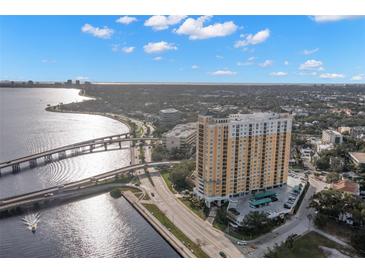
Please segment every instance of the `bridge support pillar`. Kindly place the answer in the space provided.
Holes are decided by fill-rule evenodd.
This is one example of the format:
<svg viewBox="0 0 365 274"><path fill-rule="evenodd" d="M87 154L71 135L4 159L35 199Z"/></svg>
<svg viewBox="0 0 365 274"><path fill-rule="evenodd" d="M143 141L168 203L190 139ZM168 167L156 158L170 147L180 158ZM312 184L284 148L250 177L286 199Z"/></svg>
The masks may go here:
<svg viewBox="0 0 365 274"><path fill-rule="evenodd" d="M37 166L37 159L31 159L29 162L30 169L31 168L33 168Z"/></svg>
<svg viewBox="0 0 365 274"><path fill-rule="evenodd" d="M89 146L89 152L92 152L95 146L93 144Z"/></svg>
<svg viewBox="0 0 365 274"><path fill-rule="evenodd" d="M19 172L20 170L20 164L13 164L12 167L12 173L14 173L14 174Z"/></svg>
<svg viewBox="0 0 365 274"><path fill-rule="evenodd" d="M44 161L45 163L49 163L53 161L52 154L44 156Z"/></svg>
<svg viewBox="0 0 365 274"><path fill-rule="evenodd" d="M67 156L66 151L62 151L58 153L58 159L61 160L66 158Z"/></svg>
<svg viewBox="0 0 365 274"><path fill-rule="evenodd" d="M106 152L107 149L107 143L104 143L104 148Z"/></svg>
<svg viewBox="0 0 365 274"><path fill-rule="evenodd" d="M119 143L119 147L121 150L121 142L119 140L118 145Z"/></svg>
<svg viewBox="0 0 365 274"><path fill-rule="evenodd" d="M80 154L80 148L75 148L74 150L73 148L72 155L75 156L76 156Z"/></svg>

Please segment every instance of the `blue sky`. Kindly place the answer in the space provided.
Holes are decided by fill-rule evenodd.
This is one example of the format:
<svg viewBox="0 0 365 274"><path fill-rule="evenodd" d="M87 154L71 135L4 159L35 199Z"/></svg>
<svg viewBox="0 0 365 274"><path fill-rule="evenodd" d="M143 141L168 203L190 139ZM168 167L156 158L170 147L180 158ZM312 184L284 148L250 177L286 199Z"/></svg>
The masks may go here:
<svg viewBox="0 0 365 274"><path fill-rule="evenodd" d="M216 82L313 83L317 82L326 83L365 83L365 17L351 18L338 16L334 17L282 16L145 16L0 16L0 79L23 80L33 79L39 81L77 79L104 82Z"/></svg>

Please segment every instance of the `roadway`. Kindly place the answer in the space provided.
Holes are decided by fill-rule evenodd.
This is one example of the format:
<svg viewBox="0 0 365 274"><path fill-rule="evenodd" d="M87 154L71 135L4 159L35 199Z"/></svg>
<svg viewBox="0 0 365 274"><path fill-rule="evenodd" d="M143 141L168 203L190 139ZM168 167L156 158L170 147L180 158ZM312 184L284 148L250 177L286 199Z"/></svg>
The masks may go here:
<svg viewBox="0 0 365 274"><path fill-rule="evenodd" d="M45 200L55 198L55 194L66 191L71 190L77 190L83 188L103 184L99 181L111 178L116 175L136 170L145 168L147 166L152 166L169 165L179 163L179 161L166 161L164 162L159 162L143 164L137 164L107 172L98 175L62 185L48 188L33 192L6 198L0 200L0 212L3 211L20 206L22 206L36 202Z"/></svg>

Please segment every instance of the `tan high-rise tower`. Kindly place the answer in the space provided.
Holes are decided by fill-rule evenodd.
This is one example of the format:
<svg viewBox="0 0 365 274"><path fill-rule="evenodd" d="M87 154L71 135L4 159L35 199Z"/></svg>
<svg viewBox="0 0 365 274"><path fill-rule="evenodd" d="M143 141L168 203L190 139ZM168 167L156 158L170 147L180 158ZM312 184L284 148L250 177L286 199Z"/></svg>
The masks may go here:
<svg viewBox="0 0 365 274"><path fill-rule="evenodd" d="M198 196L204 198L208 204L214 201L223 201L233 196L243 195L255 191L281 186L287 182L292 122L292 118L289 114L263 113L255 113L253 114L241 114L231 115L227 118L215 118L211 116L199 116L198 121L196 164L197 179L195 191Z"/></svg>

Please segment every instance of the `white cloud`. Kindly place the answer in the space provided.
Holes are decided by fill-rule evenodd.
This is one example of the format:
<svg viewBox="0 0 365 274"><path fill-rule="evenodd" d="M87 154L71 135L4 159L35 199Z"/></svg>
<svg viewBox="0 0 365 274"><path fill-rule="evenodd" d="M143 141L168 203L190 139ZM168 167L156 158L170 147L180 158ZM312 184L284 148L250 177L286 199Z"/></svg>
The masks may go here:
<svg viewBox="0 0 365 274"><path fill-rule="evenodd" d="M344 75L343 74L333 73L324 73L319 76L321 78L329 79L344 78Z"/></svg>
<svg viewBox="0 0 365 274"><path fill-rule="evenodd" d="M135 48L136 47L131 46L127 47L129 46L122 47L118 44L113 44L112 47L112 51L115 52L121 52L126 53L128 54L133 52Z"/></svg>
<svg viewBox="0 0 365 274"><path fill-rule="evenodd" d="M269 29L265 29L260 31L255 34L250 34L241 36L245 39L236 41L235 45L234 45L236 48L243 47L251 45L256 45L264 42L269 38L270 34L270 30Z"/></svg>
<svg viewBox="0 0 365 274"><path fill-rule="evenodd" d="M56 63L56 60L50 59L42 59L41 62L45 64L52 64Z"/></svg>
<svg viewBox="0 0 365 274"><path fill-rule="evenodd" d="M174 32L180 35L188 35L190 40L199 40L212 38L217 37L222 37L230 35L237 30L237 25L235 25L233 21L229 21L222 23L215 23L210 25L204 26L204 23L212 18L211 16L202 16L196 19L189 18L184 21L184 23Z"/></svg>
<svg viewBox="0 0 365 274"><path fill-rule="evenodd" d="M237 62L237 66L247 66L252 65L254 64L254 60L257 59L253 56L251 57L250 57L246 60L248 61L242 62Z"/></svg>
<svg viewBox="0 0 365 274"><path fill-rule="evenodd" d="M89 79L89 77L85 76L78 76L74 78L77 80L84 81Z"/></svg>
<svg viewBox="0 0 365 274"><path fill-rule="evenodd" d="M129 24L137 21L137 18L136 17L124 16L119 18L115 21L118 23L127 25Z"/></svg>
<svg viewBox="0 0 365 274"><path fill-rule="evenodd" d="M265 68L266 67L272 66L273 62L272 60L265 60L264 62L259 64L259 66L260 66Z"/></svg>
<svg viewBox="0 0 365 274"><path fill-rule="evenodd" d="M198 69L199 67L199 66L194 64L194 66L193 64L191 68L194 69Z"/></svg>
<svg viewBox="0 0 365 274"><path fill-rule="evenodd" d="M160 56L156 56L158 57L154 57L153 60L156 61L161 61L163 58Z"/></svg>
<svg viewBox="0 0 365 274"><path fill-rule="evenodd" d="M154 42L156 43L150 42L144 46L144 51L147 53L159 53L170 50L177 50L177 48L173 43L169 43L164 41L159 41L161 42Z"/></svg>
<svg viewBox="0 0 365 274"><path fill-rule="evenodd" d="M114 32L114 30L109 28L105 26L101 28L92 26L93 25L88 24L84 24L81 29L82 32L90 34L98 38L107 39L111 38Z"/></svg>
<svg viewBox="0 0 365 274"><path fill-rule="evenodd" d="M285 66L289 65L289 61L285 60L284 63L284 65L287 65Z"/></svg>
<svg viewBox="0 0 365 274"><path fill-rule="evenodd" d="M324 70L322 66L324 66L323 65L322 61L317 60L313 59L309 59L311 60L308 60L304 63L299 66L299 69L302 70Z"/></svg>
<svg viewBox="0 0 365 274"><path fill-rule="evenodd" d="M219 55L214 56L218 59L224 59L224 56L220 55Z"/></svg>
<svg viewBox="0 0 365 274"><path fill-rule="evenodd" d="M314 48L316 49L305 49L303 52L304 55L310 55L319 51L319 48Z"/></svg>
<svg viewBox="0 0 365 274"><path fill-rule="evenodd" d="M129 47L124 47L121 49L124 53L128 53L128 54L133 52L135 48L136 47L131 46Z"/></svg>
<svg viewBox="0 0 365 274"><path fill-rule="evenodd" d="M330 22L334 22L342 20L354 19L362 16L354 16L336 15L322 15L320 16L312 16L311 19L316 22L321 23Z"/></svg>
<svg viewBox="0 0 365 274"><path fill-rule="evenodd" d="M359 75L354 75L351 79L351 80L356 81L358 81L365 80L365 74L357 74Z"/></svg>
<svg viewBox="0 0 365 274"><path fill-rule="evenodd" d="M271 76L280 77L286 76L289 74L287 72L283 72L279 71L280 72L274 72L270 73Z"/></svg>
<svg viewBox="0 0 365 274"><path fill-rule="evenodd" d="M218 76L233 76L237 74L236 72L229 70L224 69L222 70L218 70L211 73L211 75Z"/></svg>
<svg viewBox="0 0 365 274"><path fill-rule="evenodd" d="M158 31L167 29L169 26L177 24L181 22L187 16L171 15L169 16L155 15L146 20L144 24L145 26L152 27L154 30Z"/></svg>

